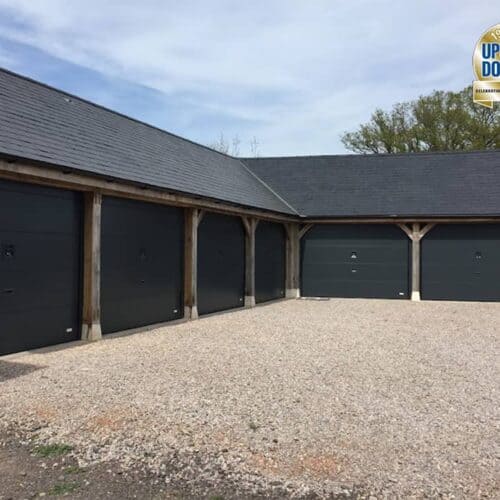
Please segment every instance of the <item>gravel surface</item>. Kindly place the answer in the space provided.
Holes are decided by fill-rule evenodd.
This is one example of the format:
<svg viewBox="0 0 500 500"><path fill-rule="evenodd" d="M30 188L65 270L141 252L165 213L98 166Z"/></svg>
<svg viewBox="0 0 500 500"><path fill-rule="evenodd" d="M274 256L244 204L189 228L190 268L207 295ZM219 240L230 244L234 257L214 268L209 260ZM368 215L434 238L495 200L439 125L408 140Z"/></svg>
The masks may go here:
<svg viewBox="0 0 500 500"><path fill-rule="evenodd" d="M124 468L141 465L171 485L189 485L193 492L204 492L203 488L219 488L230 495L325 496L332 494L348 497L437 496L467 498L500 496L500 438L498 394L500 385L500 304L333 299L328 301L285 301L95 343L0 361L0 426L20 429L28 436L42 442L71 443L82 466L98 461L119 461Z"/></svg>

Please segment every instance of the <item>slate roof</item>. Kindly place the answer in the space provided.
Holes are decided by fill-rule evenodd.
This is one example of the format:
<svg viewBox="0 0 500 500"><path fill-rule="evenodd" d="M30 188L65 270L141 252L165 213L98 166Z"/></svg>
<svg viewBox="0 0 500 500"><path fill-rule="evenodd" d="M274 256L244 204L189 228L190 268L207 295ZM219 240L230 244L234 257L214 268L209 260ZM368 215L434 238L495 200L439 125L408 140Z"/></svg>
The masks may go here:
<svg viewBox="0 0 500 500"><path fill-rule="evenodd" d="M368 155L348 155L244 159L252 171L292 205L301 215L310 217L441 216L500 216L500 151Z"/></svg>
<svg viewBox="0 0 500 500"><path fill-rule="evenodd" d="M500 151L402 154L398 155L351 155L238 159L226 155L14 73L0 69L0 156L25 159L116 180L287 214L298 214L304 217L325 217L500 216Z"/></svg>
<svg viewBox="0 0 500 500"><path fill-rule="evenodd" d="M295 212L260 181L241 161L143 123L16 74L0 69L0 155L37 161L110 178L228 202L288 214Z"/></svg>

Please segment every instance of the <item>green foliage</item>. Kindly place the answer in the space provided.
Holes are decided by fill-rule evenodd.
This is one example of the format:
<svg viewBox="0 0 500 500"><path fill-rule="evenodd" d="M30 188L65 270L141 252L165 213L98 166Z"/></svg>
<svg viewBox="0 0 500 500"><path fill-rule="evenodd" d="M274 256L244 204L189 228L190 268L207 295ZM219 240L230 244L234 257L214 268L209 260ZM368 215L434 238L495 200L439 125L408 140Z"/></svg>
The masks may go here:
<svg viewBox="0 0 500 500"><path fill-rule="evenodd" d="M74 492L80 485L77 483L62 482L64 483L58 483L53 486L49 492L49 495L54 496L66 495Z"/></svg>
<svg viewBox="0 0 500 500"><path fill-rule="evenodd" d="M37 446L34 451L38 455L42 457L54 457L64 455L68 453L72 450L72 446L67 444L59 443L54 444L42 445Z"/></svg>
<svg viewBox="0 0 500 500"><path fill-rule="evenodd" d="M443 151L500 149L500 109L498 105L491 109L472 103L472 87L470 86L459 92L435 91L427 96L422 96L414 101L395 104L390 112L378 109L373 113L369 122L360 126L358 130L344 133L341 138L345 148L358 153L400 153L424 151Z"/></svg>

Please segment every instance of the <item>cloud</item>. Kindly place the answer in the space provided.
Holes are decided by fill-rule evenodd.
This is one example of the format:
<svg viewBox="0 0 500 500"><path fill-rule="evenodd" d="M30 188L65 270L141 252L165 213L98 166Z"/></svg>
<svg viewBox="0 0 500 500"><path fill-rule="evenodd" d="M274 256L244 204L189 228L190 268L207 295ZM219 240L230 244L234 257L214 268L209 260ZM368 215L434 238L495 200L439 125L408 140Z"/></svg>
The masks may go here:
<svg viewBox="0 0 500 500"><path fill-rule="evenodd" d="M229 136L258 137L264 154L309 154L342 152L338 134L367 119L374 107L388 107L394 102L409 99L437 88L458 89L472 81L471 56L476 39L492 23L489 13L494 10L495 2L481 1L473 3L457 0L450 9L448 2L338 1L317 0L313 2L272 0L236 3L225 0L179 2L154 0L139 2L132 1L62 0L0 0L0 37L27 46L35 47L54 58L164 94L169 102L178 101L177 110L189 137L208 142L222 130ZM210 128L203 129L202 118L208 118Z"/></svg>

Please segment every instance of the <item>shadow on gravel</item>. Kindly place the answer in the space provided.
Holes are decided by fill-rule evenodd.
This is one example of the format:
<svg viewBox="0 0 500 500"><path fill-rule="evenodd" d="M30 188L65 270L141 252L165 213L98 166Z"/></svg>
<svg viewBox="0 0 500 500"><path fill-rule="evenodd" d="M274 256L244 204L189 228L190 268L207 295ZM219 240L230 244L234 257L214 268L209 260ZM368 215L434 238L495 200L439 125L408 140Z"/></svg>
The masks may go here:
<svg viewBox="0 0 500 500"><path fill-rule="evenodd" d="M0 382L6 381L12 379L31 373L35 371L43 368L43 366L35 365L12 361L8 361L0 360Z"/></svg>

